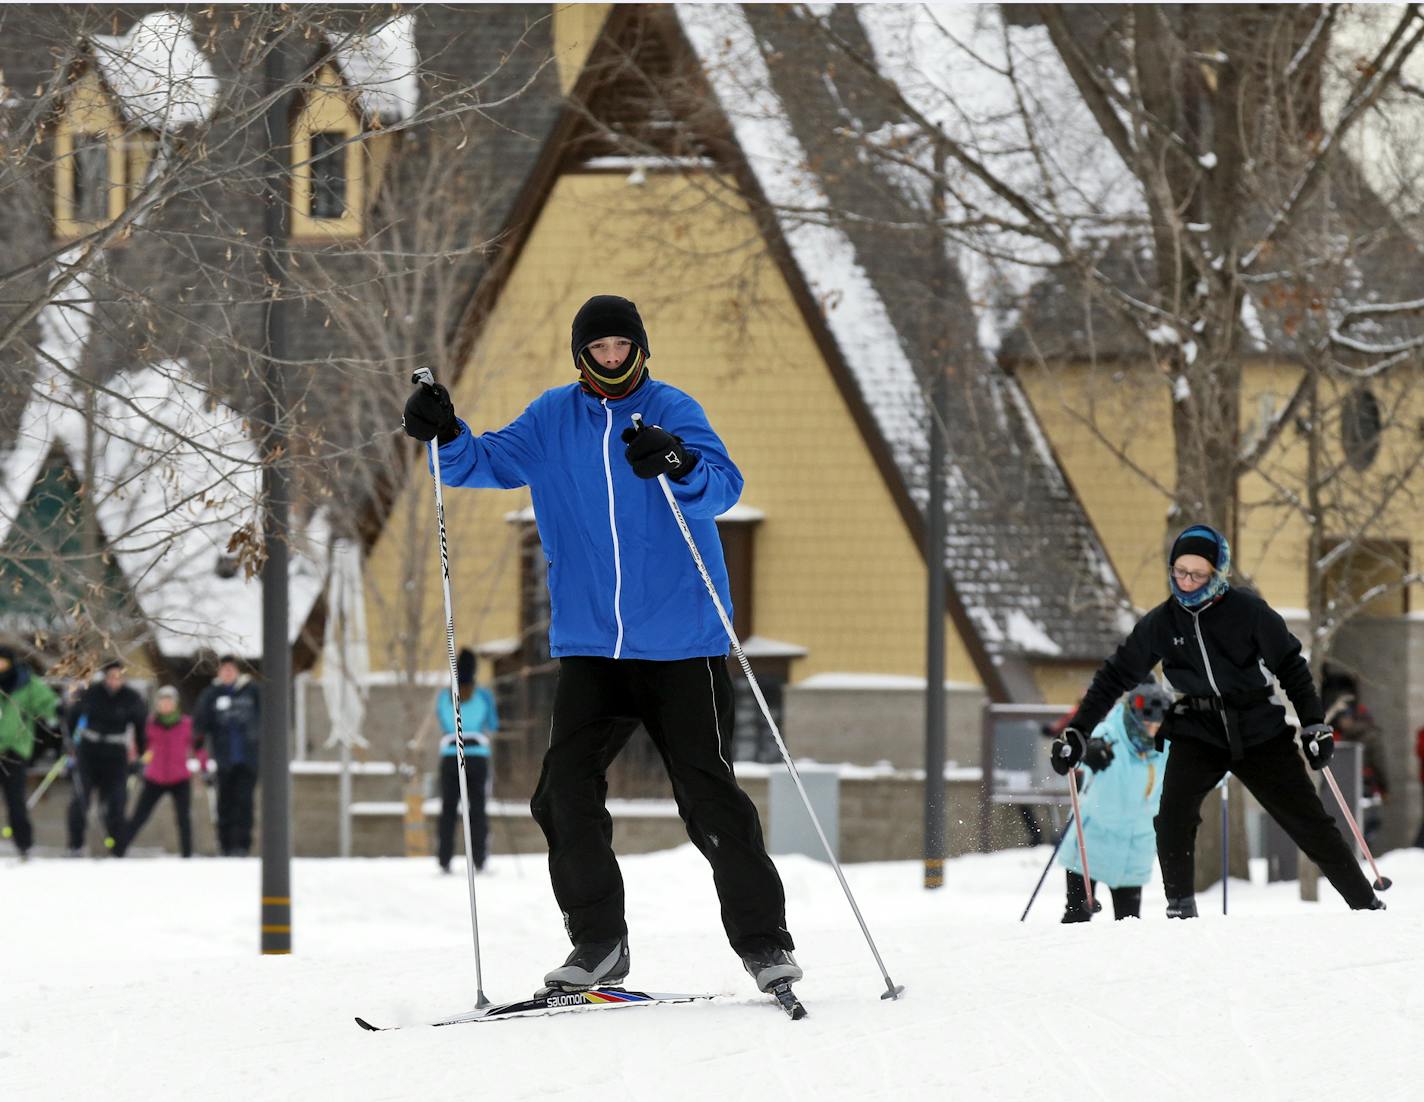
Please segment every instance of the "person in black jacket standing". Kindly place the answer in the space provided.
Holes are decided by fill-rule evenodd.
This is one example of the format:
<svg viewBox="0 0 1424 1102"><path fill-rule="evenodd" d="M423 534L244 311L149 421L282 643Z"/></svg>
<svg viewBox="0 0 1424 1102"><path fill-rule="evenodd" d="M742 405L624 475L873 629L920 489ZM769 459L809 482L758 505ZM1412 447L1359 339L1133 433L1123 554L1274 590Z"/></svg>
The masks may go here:
<svg viewBox="0 0 1424 1102"><path fill-rule="evenodd" d="M102 679L85 688L73 711L72 735L77 759L73 796L68 811L68 838L70 854L78 855L83 850L85 826L90 801L97 793L104 807L105 845L116 856L122 856L122 849L116 849L125 831L126 787L130 760L142 753L147 707L139 693L126 683L124 662L115 659L104 666Z"/></svg>
<svg viewBox="0 0 1424 1102"><path fill-rule="evenodd" d="M258 689L249 676L241 673L236 656L224 655L219 661L217 677L202 693L194 713L195 748L206 748L217 764L218 826L219 847L223 856L247 857L252 843L254 797L258 766L260 706Z"/></svg>
<svg viewBox="0 0 1424 1102"><path fill-rule="evenodd" d="M1234 774L1320 869L1352 909L1384 909L1303 768L1284 709L1275 702L1267 670L1279 680L1301 721L1301 748L1313 769L1322 769L1333 753L1333 735L1298 640L1291 634L1280 615L1259 595L1229 586L1230 548L1224 535L1205 525L1194 525L1176 537L1169 558L1171 598L1147 613L1097 673L1072 719L1053 745L1052 765L1061 775L1081 762L1087 737L1123 693L1146 679L1158 662L1179 697L1159 734L1175 742L1166 767L1160 808L1154 821L1169 918L1197 917L1193 883L1195 839L1203 800L1228 772Z"/></svg>

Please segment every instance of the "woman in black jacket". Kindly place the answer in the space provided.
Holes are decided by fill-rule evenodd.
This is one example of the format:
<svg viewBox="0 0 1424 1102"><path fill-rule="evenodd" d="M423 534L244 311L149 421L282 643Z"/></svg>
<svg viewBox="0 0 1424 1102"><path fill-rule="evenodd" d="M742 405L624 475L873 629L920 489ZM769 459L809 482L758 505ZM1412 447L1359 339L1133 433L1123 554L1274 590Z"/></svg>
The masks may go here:
<svg viewBox="0 0 1424 1102"><path fill-rule="evenodd" d="M1333 732L1323 721L1323 707L1299 644L1278 613L1256 594L1229 586L1230 552L1226 537L1206 525L1191 526L1176 538L1169 557L1170 598L1146 614L1095 676L1075 714L1053 747L1053 766L1061 774L1079 763L1091 732L1125 691L1146 680L1158 662L1179 697L1159 735L1175 741L1166 769L1161 804L1154 822L1169 917L1197 917L1193 883L1195 839L1203 800L1228 772L1234 774L1320 869L1353 909L1384 909L1303 768L1284 709L1273 700L1272 673L1291 700L1302 725L1301 747L1314 770L1323 768L1333 752Z"/></svg>

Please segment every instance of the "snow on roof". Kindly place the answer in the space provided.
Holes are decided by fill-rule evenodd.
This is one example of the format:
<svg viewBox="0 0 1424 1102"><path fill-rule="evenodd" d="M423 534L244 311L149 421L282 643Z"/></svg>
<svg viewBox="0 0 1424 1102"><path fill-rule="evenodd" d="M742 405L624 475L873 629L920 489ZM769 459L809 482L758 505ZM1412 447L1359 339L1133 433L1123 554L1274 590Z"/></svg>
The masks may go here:
<svg viewBox="0 0 1424 1102"><path fill-rule="evenodd" d="M1399 198L1398 209L1402 215L1413 208L1414 184L1424 173L1424 101L1417 91L1424 86L1424 51L1415 48L1402 65L1400 85L1387 87L1374 110L1364 113L1344 142L1371 187L1383 198ZM1326 67L1322 91L1324 120L1328 126L1337 122L1369 59L1374 57L1400 20L1402 7L1392 4L1346 5L1332 23L1328 32L1337 63Z"/></svg>
<svg viewBox="0 0 1424 1102"><path fill-rule="evenodd" d="M241 526L260 522L261 478L257 451L238 413L215 401L190 379L184 361L166 361L120 375L97 387L91 423L86 423L86 410L74 401L68 374L78 366L91 330L88 277L82 274L43 309L37 378L13 448L0 459L0 541L4 538L54 447L59 445L93 497L99 528L165 654L186 654L206 646L254 657L262 651L260 581L241 576L221 577L214 571L232 533ZM324 583L326 526L320 521L293 535L290 557L289 639L295 639ZM86 470L89 433L93 432L93 470Z"/></svg>
<svg viewBox="0 0 1424 1102"><path fill-rule="evenodd" d="M918 508L927 507L927 411L924 390L879 288L863 266L851 237L825 217L832 204L776 92L758 40L741 7L734 5L677 5L677 13L690 43L699 56L742 150L779 219L783 233ZM856 10L889 73L905 80L905 91L952 131L969 117L998 110L1005 89L995 86L978 51L998 42L1018 63L1048 70L1051 60L1045 33L1004 29L995 10L984 8L926 9L899 5L865 5ZM1125 170L1110 149L1105 165L1100 142L1075 160L1046 170L1082 219L1100 202L1129 215L1120 178ZM1021 607L1004 624L992 580L972 592L961 587L960 596L990 649L1003 644L1037 654L1063 653L1046 626ZM993 506L953 454L947 461L947 501L958 516L989 514ZM1037 169L1038 163L1021 155L1022 139L1001 123L976 136L1019 176ZM1026 403L1016 391L1007 397L1020 421L1031 427L1031 440L1050 485L1072 497ZM975 533L951 536L945 564L955 570L969 549L954 543L976 540ZM1043 96L1078 100L1062 70ZM1094 543L1098 577L1113 573L1100 546ZM1039 274L1025 266L1020 282L1026 291ZM971 300L999 298L971 285ZM959 71L954 64L981 71L978 80ZM998 408L1000 426L1008 432L1007 410ZM1060 118L1068 113L1064 105L1052 103ZM983 282L991 278L986 266L980 270ZM973 36L973 52L964 44Z"/></svg>
<svg viewBox="0 0 1424 1102"><path fill-rule="evenodd" d="M919 381L875 286L858 261L852 242L838 228L781 214L782 230L844 356L855 368L863 394L877 422L902 469L923 462L897 442L923 436L926 414ZM679 5L676 9L689 39L702 58L723 110L733 126L738 141L771 204L780 210L826 211L830 205L772 87L766 64L740 8L734 5Z"/></svg>
<svg viewBox="0 0 1424 1102"><path fill-rule="evenodd" d="M1118 235L1125 225L1141 224L1146 212L1137 182L1093 118L1043 26L1018 27L1005 22L997 5L943 4L919 5L865 5L857 11L881 73L893 80L906 99L1039 210L1051 223L1071 226L1071 235L1080 245L1105 234ZM1043 273L1039 267L1001 261L986 263L977 255L965 273L976 301L1023 297ZM1024 217L977 178L950 165L952 203L989 212L1008 225L1024 225ZM1017 235L1008 251L1026 261L1055 262L1057 252L1035 236ZM932 165L933 149L924 143L917 156L927 169Z"/></svg>
<svg viewBox="0 0 1424 1102"><path fill-rule="evenodd" d="M327 37L337 64L348 85L357 92L365 113L387 123L407 120L413 116L419 104L419 57L415 37L415 15L408 14L395 17L366 35L328 32Z"/></svg>
<svg viewBox="0 0 1424 1102"><path fill-rule="evenodd" d="M219 94L219 83L208 60L192 37L192 25L188 17L171 11L155 11L138 20L124 35L91 35L94 58L110 90L115 94L126 117L160 133L209 119Z"/></svg>

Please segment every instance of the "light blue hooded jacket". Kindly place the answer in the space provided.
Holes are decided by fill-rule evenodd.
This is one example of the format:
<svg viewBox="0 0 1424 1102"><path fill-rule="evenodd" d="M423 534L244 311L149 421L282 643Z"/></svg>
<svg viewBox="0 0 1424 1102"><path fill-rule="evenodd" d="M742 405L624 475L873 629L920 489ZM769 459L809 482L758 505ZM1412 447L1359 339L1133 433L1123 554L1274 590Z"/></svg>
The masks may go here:
<svg viewBox="0 0 1424 1102"><path fill-rule="evenodd" d="M1080 801L1089 869L1093 880L1113 888L1144 885L1150 880L1156 850L1153 820L1159 807L1168 752L1157 753L1150 745L1146 753L1136 750L1125 728L1126 701L1120 701L1094 730L1091 736L1106 739L1115 753L1109 767L1093 774ZM1082 873L1075 831L1071 828L1059 851L1058 864L1072 872Z"/></svg>
<svg viewBox="0 0 1424 1102"><path fill-rule="evenodd" d="M575 383L545 391L505 428L475 436L467 428L439 450L442 482L451 486L506 488L529 486L539 535L548 565L551 616L550 655L669 660L725 655L730 647L727 636L657 480L637 478L625 458L621 433L632 426L633 413L681 438L701 459L683 481L668 480L728 616L733 617L729 583L715 518L739 499L744 480L696 401L676 388L651 377L629 396L611 401L593 396Z"/></svg>

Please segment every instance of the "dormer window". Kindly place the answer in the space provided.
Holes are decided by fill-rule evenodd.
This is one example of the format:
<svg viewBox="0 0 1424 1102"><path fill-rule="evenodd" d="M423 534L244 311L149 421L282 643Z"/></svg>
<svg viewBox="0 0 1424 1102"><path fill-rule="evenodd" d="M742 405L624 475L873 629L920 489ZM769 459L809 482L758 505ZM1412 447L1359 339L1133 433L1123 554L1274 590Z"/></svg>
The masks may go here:
<svg viewBox="0 0 1424 1102"><path fill-rule="evenodd" d="M136 157L134 165L129 165L129 151L136 143L125 140L123 121L113 100L94 72L87 72L76 81L62 109L55 137L54 182L56 236L71 238L94 232L122 214L128 200L131 179L141 184L146 157Z"/></svg>
<svg viewBox="0 0 1424 1102"><path fill-rule="evenodd" d="M374 198L391 155L393 135L381 131L412 116L419 97L414 17L402 14L364 35L328 33L329 59L316 72L292 127L292 229L294 237L324 240L359 237L363 231L366 211Z"/></svg>
<svg viewBox="0 0 1424 1102"><path fill-rule="evenodd" d="M320 132L310 135L311 174L311 216L316 219L340 219L346 214L348 181L345 151L346 135L335 132Z"/></svg>
<svg viewBox="0 0 1424 1102"><path fill-rule="evenodd" d="M189 18L169 11L157 11L135 22L124 35L93 35L88 42L88 61L67 92L56 126L54 146L54 210L56 235L70 239L94 232L121 216L148 183L161 144L182 128L207 121L217 102L219 87L208 60L193 40Z"/></svg>
<svg viewBox="0 0 1424 1102"><path fill-rule="evenodd" d="M105 134L74 133L72 140L73 165L69 167L70 181L70 210L75 221L93 225L100 225L110 220L109 203L111 187L122 186L122 181L113 180L110 169L110 143Z"/></svg>
<svg viewBox="0 0 1424 1102"><path fill-rule="evenodd" d="M333 65L321 67L292 128L293 177L293 235L299 237L357 237L362 232L367 164L363 152L363 122Z"/></svg>

